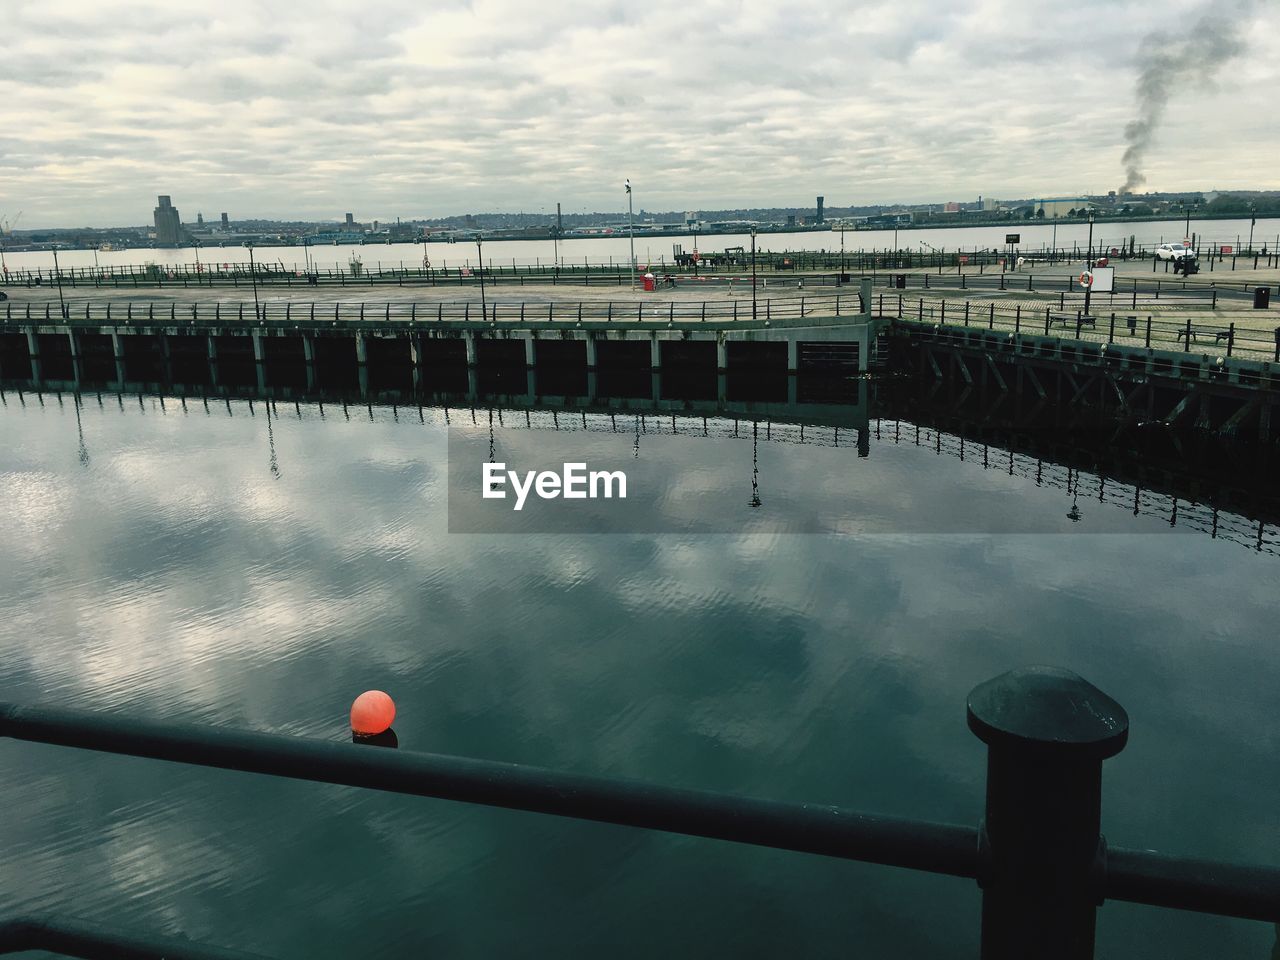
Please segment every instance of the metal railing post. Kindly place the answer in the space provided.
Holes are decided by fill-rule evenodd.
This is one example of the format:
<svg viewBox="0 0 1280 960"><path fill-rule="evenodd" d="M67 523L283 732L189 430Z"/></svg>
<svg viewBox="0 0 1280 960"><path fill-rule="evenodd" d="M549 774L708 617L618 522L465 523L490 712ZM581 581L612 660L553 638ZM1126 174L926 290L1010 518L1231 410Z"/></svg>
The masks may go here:
<svg viewBox="0 0 1280 960"><path fill-rule="evenodd" d="M1122 751L1128 736L1128 716L1118 703L1072 672L1048 666L1016 669L977 686L968 696L968 727L989 747L985 814L980 830L980 884L983 889L981 960L1092 960L1105 845L1099 833L1102 761Z"/></svg>

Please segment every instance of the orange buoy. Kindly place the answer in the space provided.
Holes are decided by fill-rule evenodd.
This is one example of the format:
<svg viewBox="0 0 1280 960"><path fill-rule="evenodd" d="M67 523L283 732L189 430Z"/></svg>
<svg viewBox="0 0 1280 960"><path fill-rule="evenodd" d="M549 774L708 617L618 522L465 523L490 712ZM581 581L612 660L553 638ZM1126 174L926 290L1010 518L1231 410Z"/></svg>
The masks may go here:
<svg viewBox="0 0 1280 960"><path fill-rule="evenodd" d="M351 731L358 736L371 736L380 734L389 729L395 717L396 709L392 698L384 692L377 690L369 690L358 696L351 707L350 716Z"/></svg>

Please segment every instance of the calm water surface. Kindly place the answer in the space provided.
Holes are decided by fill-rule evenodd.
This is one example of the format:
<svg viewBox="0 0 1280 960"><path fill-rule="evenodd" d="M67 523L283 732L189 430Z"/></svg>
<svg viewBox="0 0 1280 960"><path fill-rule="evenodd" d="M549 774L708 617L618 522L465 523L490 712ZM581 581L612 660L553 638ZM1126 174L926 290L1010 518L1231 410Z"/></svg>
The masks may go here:
<svg viewBox="0 0 1280 960"><path fill-rule="evenodd" d="M845 251L898 249L925 252L931 247L947 250L1001 247L1008 232L1019 232L1023 252L1086 245L1089 234L1088 222L1011 221L1005 225L982 227L940 227L905 230L849 230L844 234ZM311 259L321 267L345 270L353 253L368 267L401 268L421 265L424 250L421 243L378 244L258 247L257 262L301 268ZM204 242L197 257L193 248L167 249L136 248L110 251L68 250L58 253L61 268L143 264L248 263L248 249L238 245L223 247ZM650 237L638 231L633 244L640 264L671 262L674 246L706 252L721 252L730 247L751 245L750 234ZM1134 222L1097 222L1093 238L1094 245L1119 246L1133 238L1146 245L1184 238L1184 219ZM630 241L624 236L561 239L558 252L562 263L629 262ZM486 240L482 249L486 265L554 263L557 249L551 240ZM814 231L758 235L757 250L764 252L840 250L840 231ZM1247 219L1192 222L1192 231L1208 245L1247 245L1251 226ZM435 268L471 266L478 256L474 242L432 242L426 250ZM55 265L50 251L5 252L5 263L11 270L50 269ZM1254 226L1255 247L1280 248L1280 219L1260 218Z"/></svg>
<svg viewBox="0 0 1280 960"><path fill-rule="evenodd" d="M1019 664L1050 662L1081 672L1125 705L1133 720L1130 746L1106 767L1103 831L1113 843L1208 857L1280 862L1276 632L1280 558L1199 534L1159 535L1163 522L1092 501L1073 525L1066 493L911 446L873 439L866 459L849 447L764 443L759 448L761 507L751 514L749 441L650 434L617 442L669 486L663 502L678 516L685 490L744 520L745 533L449 535L446 514L447 432L441 412L352 408L230 405L87 398L78 413L70 398L7 395L0 411L0 689L9 701L40 701L342 741L351 698L374 686L396 696L400 746L972 824L982 805L984 752L964 725L964 697L975 684ZM0 741L0 898L9 912L42 909L139 924L287 958L379 956L975 957L981 894L967 881L594 824ZM1275 934L1269 926L1111 903L1100 912L1099 957L1269 957ZM1006 503L1001 534L933 533L917 516L981 516ZM865 523L872 534L804 535L784 532L801 509Z"/></svg>

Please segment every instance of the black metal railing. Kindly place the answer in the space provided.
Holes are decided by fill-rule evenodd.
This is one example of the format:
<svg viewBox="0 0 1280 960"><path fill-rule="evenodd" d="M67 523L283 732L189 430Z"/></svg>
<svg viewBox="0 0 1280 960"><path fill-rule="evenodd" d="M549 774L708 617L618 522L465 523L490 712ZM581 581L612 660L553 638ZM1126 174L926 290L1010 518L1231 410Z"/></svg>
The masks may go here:
<svg viewBox="0 0 1280 960"><path fill-rule="evenodd" d="M604 283L631 283L631 271L626 258L485 258L482 263L466 256L440 257L434 247L428 248L430 267L414 259L345 262L306 260L235 261L244 248L203 248L198 261L168 264L151 263L69 267L9 267L0 277L0 282L23 283L36 281L113 286L166 284L209 285L241 281L311 283L355 285L405 281L441 284L474 281L482 274L486 281L543 280L601 277ZM1011 270L1018 261L1035 264L1073 263L1102 256L1121 262L1153 260L1160 242L1129 245L1128 237L1053 247L1047 244L1020 246L1012 253L1008 247L890 248L796 250L756 250L756 271L801 271L850 272L982 269ZM1258 240L1251 249L1237 238L1197 241L1202 269L1280 268L1280 244ZM748 252L703 251L697 266L689 255L637 259L637 271L693 277L709 271L751 272L752 258ZM343 249L320 246L319 251Z"/></svg>
<svg viewBox="0 0 1280 960"><path fill-rule="evenodd" d="M195 943L184 938L166 937L123 930L72 918L40 916L22 916L0 921L0 954L20 953L37 950L89 960L269 960L261 955Z"/></svg>
<svg viewBox="0 0 1280 960"><path fill-rule="evenodd" d="M759 297L754 304L750 298L706 300L607 301L603 300L475 301L336 301L314 302L287 301L249 302L178 302L82 300L4 303L0 318L5 324L124 325L131 323L220 326L243 323L286 326L378 323L403 326L452 323L541 325L548 324L608 323L662 326L677 321L686 324L802 319L808 317L857 317L863 308L860 295L855 289L844 293Z"/></svg>
<svg viewBox="0 0 1280 960"><path fill-rule="evenodd" d="M1096 909L1105 898L1266 921L1280 921L1280 869L1169 857L1150 851L1112 847L1099 835L1102 763L1127 743L1128 718L1121 706L1078 676L1057 668L1031 667L1010 672L976 687L968 699L968 726L989 748L985 815L977 827L890 818L836 807L739 797L477 759L380 749L190 724L174 724L57 707L0 705L0 736L132 756L522 810L908 868L977 880L983 890L982 955L985 960L1034 957L1050 960L1080 960L1093 956ZM121 956L104 949L79 956Z"/></svg>
<svg viewBox="0 0 1280 960"><path fill-rule="evenodd" d="M1280 327L1264 328L1236 324L1235 320L1201 321L1184 316L1146 312L1142 303L1136 308L1103 301L1086 313L1079 298L1057 302L1030 301L1018 304L939 297L907 297L899 293L877 294L872 301L875 315L903 322L945 327L956 327L1065 338L1100 343L1197 354L1207 354L1280 363Z"/></svg>

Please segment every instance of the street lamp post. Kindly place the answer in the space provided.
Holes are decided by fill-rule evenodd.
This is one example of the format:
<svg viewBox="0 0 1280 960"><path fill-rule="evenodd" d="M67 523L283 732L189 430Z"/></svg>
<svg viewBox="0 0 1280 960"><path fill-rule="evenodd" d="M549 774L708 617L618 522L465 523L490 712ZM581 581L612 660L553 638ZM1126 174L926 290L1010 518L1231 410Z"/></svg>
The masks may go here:
<svg viewBox="0 0 1280 960"><path fill-rule="evenodd" d="M756 238L757 232L754 226L750 230L751 242L752 287L752 319L756 319L757 314L756 265Z"/></svg>
<svg viewBox="0 0 1280 960"><path fill-rule="evenodd" d="M693 262L695 270L695 276L698 276L699 264L699 260L697 236L697 231L696 226L693 230L694 243L693 244Z"/></svg>
<svg viewBox="0 0 1280 960"><path fill-rule="evenodd" d="M630 267L631 289L635 291L635 261L634 244L632 188L628 178L625 183L625 187L628 201L628 224L630 255Z"/></svg>
<svg viewBox="0 0 1280 960"><path fill-rule="evenodd" d="M843 283L845 279L846 268L845 263L845 229L843 224L840 229L841 243L841 273L840 282Z"/></svg>
<svg viewBox="0 0 1280 960"><path fill-rule="evenodd" d="M477 234L476 241L478 256L478 263L477 276L479 280L480 290L482 305L482 320L487 317L487 307L485 298L483 268L482 251L482 238Z"/></svg>
<svg viewBox="0 0 1280 960"><path fill-rule="evenodd" d="M1189 239L1191 235L1189 226L1192 207L1191 203L1185 203L1184 208L1186 215L1184 230L1184 239Z"/></svg>
<svg viewBox="0 0 1280 960"><path fill-rule="evenodd" d="M1256 224L1256 203L1250 203L1251 222L1248 249L1251 254L1253 251L1254 228Z"/></svg>
<svg viewBox="0 0 1280 960"><path fill-rule="evenodd" d="M201 272L199 257L199 241L200 240L193 238L193 243L197 281Z"/></svg>
<svg viewBox="0 0 1280 960"><path fill-rule="evenodd" d="M253 288L255 304L255 320L260 319L260 306L256 278L256 269L254 259L252 243L247 243L250 259L251 284Z"/></svg>
<svg viewBox="0 0 1280 960"><path fill-rule="evenodd" d="M1091 272L1093 266L1092 249L1092 242L1094 219L1094 215L1091 209L1088 218L1089 226L1088 245L1089 267ZM1090 299L1092 284L1092 274L1090 271L1089 276L1089 280L1085 287L1084 315L1089 317Z"/></svg>
<svg viewBox="0 0 1280 960"><path fill-rule="evenodd" d="M60 271L58 264L57 249L56 244L52 249L55 266L55 276L58 288L61 315L66 320L68 315L63 295Z"/></svg>

